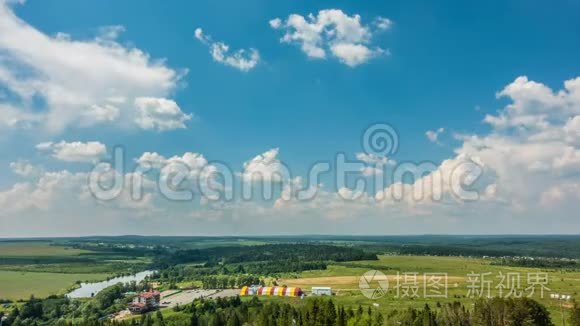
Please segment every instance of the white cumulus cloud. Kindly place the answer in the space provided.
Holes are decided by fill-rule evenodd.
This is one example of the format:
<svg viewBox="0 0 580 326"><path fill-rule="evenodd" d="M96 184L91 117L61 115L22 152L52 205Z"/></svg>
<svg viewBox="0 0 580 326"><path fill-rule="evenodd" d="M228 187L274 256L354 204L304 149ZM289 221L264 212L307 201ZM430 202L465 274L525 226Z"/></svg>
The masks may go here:
<svg viewBox="0 0 580 326"><path fill-rule="evenodd" d="M29 161L25 160L17 160L19 161L12 162L10 163L10 167L13 172L18 175L25 177L37 177L43 172L41 168L30 163Z"/></svg>
<svg viewBox="0 0 580 326"><path fill-rule="evenodd" d="M136 128L135 120L139 113L134 104L135 99L144 97L151 98L166 98L174 92L184 72L179 72L168 67L164 61L150 58L149 54L133 46L126 46L118 42L117 38L124 29L121 25L101 28L99 34L92 39L75 39L61 32L52 37L16 16L10 5L0 0L0 85L11 95L0 100L0 126L7 126L12 128L38 126L54 133L62 132L65 128L88 127L104 123L124 128ZM44 104L40 107L35 104L39 100ZM180 128L182 124L174 124Z"/></svg>
<svg viewBox="0 0 580 326"><path fill-rule="evenodd" d="M281 30L285 32L280 42L298 44L308 57L316 59L325 59L329 53L343 63L351 67L355 67L383 54L388 54L388 51L372 45L372 36L378 31L390 28L393 22L383 17L378 17L373 25L363 25L360 16L356 14L351 16L338 9L320 10L317 15L310 14L305 17L298 14L291 14L284 20L277 18L272 19L269 23L272 28Z"/></svg>
<svg viewBox="0 0 580 326"><path fill-rule="evenodd" d="M152 129L161 131L186 128L185 122L191 119L192 115L183 113L175 101L163 98L143 97L135 98L135 105L137 112L135 119L135 123L142 129Z"/></svg>
<svg viewBox="0 0 580 326"><path fill-rule="evenodd" d="M289 179L289 171L278 158L279 148L273 148L263 153L244 163L244 169L240 177L245 181L251 182L255 181L276 182L282 182Z"/></svg>
<svg viewBox="0 0 580 326"><path fill-rule="evenodd" d="M197 28L194 33L195 37L204 44L208 46L210 50L210 53L214 61L237 69L246 72L255 68L260 61L259 51L253 48L230 51L230 47L227 43L213 41L212 37L205 34L201 28Z"/></svg>
<svg viewBox="0 0 580 326"><path fill-rule="evenodd" d="M35 146L39 151L50 152L53 157L59 160L69 162L95 162L102 158L106 155L106 147L104 144L95 141L91 142L68 142L62 141L57 143L49 142L41 143Z"/></svg>
<svg viewBox="0 0 580 326"><path fill-rule="evenodd" d="M483 121L491 125L492 131L486 135L463 136L463 145L456 151L478 156L498 173L501 183L498 189L503 197L513 208L523 212L537 212L542 211L538 204L547 203L552 199L558 198L562 201L569 200L568 205L563 203L560 207L564 211L556 212L552 207L550 214L567 214L563 208L569 209L572 204L571 197L558 195L569 189L577 189L580 184L580 145L577 141L580 109L580 78L575 78L565 81L563 89L556 91L542 83L530 80L525 76L520 76L497 93L499 97L504 97L510 100L509 104L496 115L487 115Z"/></svg>
<svg viewBox="0 0 580 326"><path fill-rule="evenodd" d="M361 161L368 164L381 165L388 165L386 164L392 165L396 163L394 160L391 160L384 156L379 155L371 153L370 154L364 153L360 152L362 153L357 153L356 156L357 160Z"/></svg>

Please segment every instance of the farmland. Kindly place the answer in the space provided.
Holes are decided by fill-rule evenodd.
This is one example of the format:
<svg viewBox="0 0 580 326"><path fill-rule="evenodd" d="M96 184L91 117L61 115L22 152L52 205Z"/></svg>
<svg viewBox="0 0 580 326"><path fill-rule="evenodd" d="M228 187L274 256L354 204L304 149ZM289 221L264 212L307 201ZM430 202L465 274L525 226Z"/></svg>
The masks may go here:
<svg viewBox="0 0 580 326"><path fill-rule="evenodd" d="M26 300L32 295L38 298L59 295L45 300L61 300L75 309L67 314L81 320L95 320L119 311L125 307L129 298L117 297L125 291L136 291L128 288L112 289L106 293L117 296L115 301L107 298L108 294L100 298L68 301L61 296L79 281L97 281L116 275L154 269L159 271L149 280L160 291L182 291L222 289L235 293L233 289L252 284L299 287L308 295L312 287L325 286L332 288L334 304L352 310L361 309L392 317L411 308L418 310L428 305L433 309L457 302L470 311L480 296L473 292L474 278L479 275L489 281L489 295L504 297L513 288L512 297L527 296L530 288L530 275L547 275L543 297L539 285L534 286L535 292L530 296L547 309L556 325L562 324L562 317L567 319L575 302L551 299L549 294L558 293L577 297L580 290L580 270L577 263L577 238L559 237L475 239L479 246L473 246L463 238L451 237L444 239L440 237L344 238L312 237L280 238L116 237L44 240L40 241L0 241L0 300ZM384 295L373 299L365 297L359 287L361 276L369 271L378 271L386 275L388 286ZM262 313L259 303L281 305L288 303L297 309L309 309L312 299L261 296L255 299L248 297L241 298L257 316ZM172 307L161 312L169 320L188 319L188 308ZM432 292L433 275L439 275L438 284L447 286ZM537 257L507 255L538 252ZM369 288L378 288L379 282L370 279ZM140 289L147 287L146 283L136 285ZM28 304L15 302L14 307ZM186 301L179 306L190 306Z"/></svg>
<svg viewBox="0 0 580 326"><path fill-rule="evenodd" d="M434 306L440 303L458 301L469 304L473 303L476 299L467 297L470 283L468 275L489 273L487 279L491 281L491 295L499 295L500 275L519 275L520 288L526 296L527 277L536 273L547 273L549 279L546 285L550 290L546 290L542 299L538 288L532 297L546 306L553 316L560 316L560 301L551 299L548 293L561 293L577 296L580 291L580 271L568 271L553 269L545 269L497 266L490 264L490 259L458 257L410 256L379 256L379 261L361 261L335 265L330 265L327 270L315 271L306 271L295 277L279 279L277 283L292 286L296 286L308 289L313 286L328 286L335 289L336 301L345 305L355 307L359 305L368 306L379 304L380 309L386 312L395 309L401 310L410 307L419 308L427 304ZM368 299L361 295L359 287L359 281L362 275L370 269L375 269L385 274L388 280L389 290L384 297L376 299ZM425 273L447 273L448 292L445 297L439 297L425 298L424 291ZM396 284L403 285L406 273L408 284L414 282L413 273L417 273L418 296L405 296L402 289L397 296ZM379 283L370 283L371 287ZM365 267L355 267L359 265ZM565 303L565 307L570 305Z"/></svg>
<svg viewBox="0 0 580 326"><path fill-rule="evenodd" d="M0 241L0 299L21 300L26 299L33 295L37 297L44 297L55 294L63 294L78 282L89 281L99 281L120 273L128 273L127 263L110 261L108 256L99 255L93 251L62 245L54 241Z"/></svg>
<svg viewBox="0 0 580 326"><path fill-rule="evenodd" d="M0 257L42 257L75 256L85 253L89 253L89 251L54 245L49 241L14 241L10 242L4 241L6 242L0 242Z"/></svg>
<svg viewBox="0 0 580 326"><path fill-rule="evenodd" d="M37 297L44 297L55 294L63 294L66 290L74 285L78 281L97 281L105 279L108 275L104 274L85 274L51 273L0 271L0 297L4 299L17 300L26 299L33 295Z"/></svg>

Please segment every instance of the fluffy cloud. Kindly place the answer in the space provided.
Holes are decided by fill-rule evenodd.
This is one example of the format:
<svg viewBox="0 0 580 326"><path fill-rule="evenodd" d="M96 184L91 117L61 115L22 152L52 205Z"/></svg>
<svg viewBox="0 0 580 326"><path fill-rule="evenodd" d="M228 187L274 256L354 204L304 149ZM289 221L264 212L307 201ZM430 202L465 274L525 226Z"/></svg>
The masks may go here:
<svg viewBox="0 0 580 326"><path fill-rule="evenodd" d="M426 136L428 139L430 141L437 144L439 136L446 130L442 127L435 130L430 130L426 132Z"/></svg>
<svg viewBox="0 0 580 326"><path fill-rule="evenodd" d="M41 174L35 179L28 182L15 184L11 189L0 193L0 205L6 209L6 213L31 210L43 210L58 209L58 205L62 205L68 200L78 200L82 198L89 198L86 187L87 173L74 173L67 171L61 171L57 172L45 172Z"/></svg>
<svg viewBox="0 0 580 326"><path fill-rule="evenodd" d="M42 169L32 164L28 161L24 160L18 160L18 161L10 163L10 167L13 173L25 177L36 177L42 174Z"/></svg>
<svg viewBox="0 0 580 326"><path fill-rule="evenodd" d="M541 212L543 208L538 206L552 201L556 198L570 201L571 197L558 195L580 185L578 174L580 170L580 149L577 141L580 109L580 77L565 81L563 90L555 91L541 83L529 80L526 76L520 76L498 93L498 97L507 97L511 102L496 115L489 115L483 120L493 128L491 133L482 136L472 135L462 137L463 144L456 152L478 156L496 171L501 181L501 194L504 200L519 212Z"/></svg>
<svg viewBox="0 0 580 326"><path fill-rule="evenodd" d="M145 152L135 161L142 166L150 166L157 169L179 165L183 165L189 169L191 174L196 175L209 165L207 159L202 154L190 152L187 152L181 155L182 156L177 155L167 158L155 152Z"/></svg>
<svg viewBox="0 0 580 326"><path fill-rule="evenodd" d="M551 208L556 208L566 203L571 203L580 201L580 183L563 183L558 185L550 187L541 193L540 201L543 206Z"/></svg>
<svg viewBox="0 0 580 326"><path fill-rule="evenodd" d="M368 164L381 165L385 165L389 164L392 165L396 163L394 160L390 160L385 156L381 156L371 153L372 154L362 153L357 153L356 156L357 160L361 161Z"/></svg>
<svg viewBox="0 0 580 326"><path fill-rule="evenodd" d="M0 221L6 221L17 214L21 219L13 226L17 229L16 234L42 234L43 230L50 230L48 234L59 232L66 234L72 231L90 233L104 225L104 230L124 223L120 218L124 216L131 216L130 219L149 214L155 214L157 210L152 203L153 198L151 192L144 193L140 198L134 196L131 187L136 181L132 179L140 176L130 173L120 176L124 181L122 190L117 197L109 201L102 201L97 199L89 188L89 182L90 172L50 171L43 171L26 181L14 184L10 189L0 192L0 204L3 208L0 217ZM117 173L109 168L100 180L107 180ZM34 223L38 228L30 228L30 223ZM113 232L113 228L104 232Z"/></svg>
<svg viewBox="0 0 580 326"><path fill-rule="evenodd" d="M223 188L221 184L217 182L218 171L217 167L209 163L207 159L200 153L187 152L181 155L177 155L167 158L155 152L145 152L135 161L146 174L151 170L159 172L151 177L157 178L159 185L166 188L164 196L171 200L173 196L178 199L188 197L193 198L196 193L202 201L217 200L223 193Z"/></svg>
<svg viewBox="0 0 580 326"><path fill-rule="evenodd" d="M316 59L324 59L330 53L341 62L351 67L365 63L373 58L389 52L378 47L372 47L371 42L373 34L379 30L389 29L393 22L380 16L375 21L374 27L362 24L360 15L350 16L337 9L321 10L315 17L312 13L306 17L298 14L291 14L284 20L277 18L270 20L270 26L275 29L279 29L285 32L280 42L298 44L308 57Z"/></svg>
<svg viewBox="0 0 580 326"><path fill-rule="evenodd" d="M141 129L153 129L161 131L176 129L182 129L186 127L185 122L189 120L193 116L183 113L175 101L163 98L140 97L135 99L135 106L137 110L137 114L135 118L135 122Z"/></svg>
<svg viewBox="0 0 580 326"><path fill-rule="evenodd" d="M498 129L517 129L521 132L527 130L531 133L537 133L542 130L549 129L555 124L560 124L580 113L580 77L573 79L564 82L564 89L556 92L544 84L529 80L526 76L520 76L502 90L497 93L497 97L504 97L509 98L512 102L497 116L487 115L484 121Z"/></svg>
<svg viewBox="0 0 580 326"><path fill-rule="evenodd" d="M42 115L37 114L30 112L24 112L11 105L5 104L0 103L0 127L12 129L15 128L29 128L38 123L42 120ZM0 101L2 101L1 97Z"/></svg>
<svg viewBox="0 0 580 326"><path fill-rule="evenodd" d="M497 94L507 97L509 104L495 115L486 117L486 122L504 117L507 124L492 124L489 133L461 135L454 155L438 164L428 166L406 162L382 170L384 179L390 180L375 193L367 188L332 187L319 184L305 184L305 179L291 175L279 158L279 149L275 148L258 155L245 163L238 182L270 180L280 186L282 192L271 201L243 200L237 197L230 201L197 196L198 201L176 202L161 193L152 179L162 170L177 171L180 166L186 167L192 181L204 175L204 171L217 171L202 154L190 152L170 157L154 152L146 152L134 161L141 167L154 166L153 174L125 173L122 179L145 178L146 190L141 201L133 200L129 191L124 189L121 196L111 201L96 200L87 189L87 173L74 173L66 170L48 172L25 161L13 162L10 168L24 179L0 192L0 220L3 224L17 216L26 222L18 229L10 231L12 235L31 235L29 225L39 225L37 233L57 229L55 225L66 222L78 234L96 233L96 227L104 233L128 232L182 234L187 232L186 226L196 226L189 232L198 234L302 233L306 230L330 233L465 233L578 232L578 224L575 212L579 209L580 161L578 138L578 109L580 101L574 79L565 82L563 90L553 90L545 85L519 77ZM386 167L391 161L385 157L360 153L356 157L370 168ZM399 173L406 163L408 173ZM40 146L52 149L53 144ZM186 181L180 186L191 187ZM367 177L358 180L374 181ZM528 123L542 120L542 124ZM98 223L89 223L98 218Z"/></svg>
<svg viewBox="0 0 580 326"><path fill-rule="evenodd" d="M569 119L566 123L563 128L564 136L565 141L570 144L577 146L580 146L580 115L577 115L572 118Z"/></svg>
<svg viewBox="0 0 580 326"><path fill-rule="evenodd" d="M186 205L182 200L184 198L171 197L186 189L194 191L193 179L198 180L200 176L210 177L214 169L201 154L190 152L168 158L156 153L147 152L136 159L135 172L122 173L106 163L100 163L90 171L72 172L67 170L55 171L46 171L25 161L14 162L10 165L13 172L26 179L0 192L0 221L4 223L18 215L20 219L18 224L11 232L15 234L87 234L96 232L109 234L121 229L125 232L129 226L138 228L145 223L148 228L153 224L174 223L169 220L172 214L183 216L191 216L191 209L198 204L193 203L194 199L200 200L200 196L189 198ZM184 182L177 185L171 183L171 173L178 172L189 172ZM105 200L102 194L111 191L116 194ZM69 160L73 154L65 151L54 155L64 155ZM42 148L53 149L55 145L47 143L38 147ZM151 229L142 229L140 233L150 233ZM154 170L142 168L150 165L154 166ZM28 222L33 223L38 227L30 228Z"/></svg>
<svg viewBox="0 0 580 326"><path fill-rule="evenodd" d="M382 156L371 153L372 154L362 153L356 153L357 160L362 161L368 165L363 167L359 170L362 175L369 177L374 176L379 176L384 174L384 167L388 165L395 165L396 161L388 159L386 156Z"/></svg>
<svg viewBox="0 0 580 326"><path fill-rule="evenodd" d="M141 119L141 110L135 107L135 100L139 98L153 98L164 99L175 90L183 73L178 72L170 68L161 60L152 60L148 54L137 48L122 45L115 40L124 28L116 26L101 29L100 34L93 39L85 40L76 40L63 33L52 36L46 34L17 17L5 1L0 1L0 51L2 55L0 62L0 84L10 95L0 106L0 126L15 127L41 126L52 132L60 132L69 127L86 127L104 123L126 128L139 127ZM183 121L171 124L163 121L158 125L182 127ZM40 99L44 105L39 108L36 104ZM178 119L185 117L183 113L179 112Z"/></svg>
<svg viewBox="0 0 580 326"><path fill-rule="evenodd" d="M279 148L273 148L263 153L244 163L244 169L240 176L244 181L251 182L257 181L272 182L282 182L289 179L290 173L286 167L278 158Z"/></svg>
<svg viewBox="0 0 580 326"><path fill-rule="evenodd" d="M377 17L374 22L375 26L379 29L382 30L386 30L391 28L393 24L393 23L390 19L382 17Z"/></svg>
<svg viewBox="0 0 580 326"><path fill-rule="evenodd" d="M59 160L69 162L95 162L102 158L106 155L106 146L99 142L68 142L62 141L57 143L49 142L41 143L36 146L38 150L51 153L53 157Z"/></svg>
<svg viewBox="0 0 580 326"><path fill-rule="evenodd" d="M392 184L375 195L375 199L379 202L387 203L402 202L410 204L442 204L456 202L484 200L494 197L498 182L496 172L480 159L466 154L461 154L454 158L443 161L437 169L423 176L424 172L416 169L407 171L414 175L413 183L405 183L402 174L397 177Z"/></svg>
<svg viewBox="0 0 580 326"><path fill-rule="evenodd" d="M241 49L230 52L230 46L222 42L216 42L212 40L211 36L205 34L201 28L197 28L195 31L195 37L201 42L209 47L211 55L214 61L237 69L246 72L255 68L260 60L259 51L253 48L245 49Z"/></svg>
<svg viewBox="0 0 580 326"><path fill-rule="evenodd" d="M283 211L313 216L320 215L328 218L345 217L367 218L383 216L391 231L395 224L401 226L406 224L397 220L397 216L404 216L408 219L421 219L421 225L429 224L424 218L432 220L431 228L447 233L457 225L463 225L462 230L470 229L474 232L570 232L578 229L577 221L573 217L578 209L578 190L580 186L580 150L578 141L580 114L579 78L564 81L564 89L555 91L542 83L531 81L525 77L519 77L498 92L498 97L507 97L510 103L496 115L487 115L484 121L492 126L491 132L481 135L460 135L456 156L428 168L413 163L407 174L398 173L405 163L397 165L390 184L370 198L365 193L346 188L339 189L336 194L323 192L313 200L304 202L296 201L284 202ZM359 153L356 158L368 164L385 163L386 159ZM409 221L416 228L408 232L432 232ZM432 136L437 135L444 130L435 130ZM559 223L552 223L549 218L556 218ZM374 220L373 225L380 225L380 220ZM343 198L343 202L336 200L336 196ZM363 222L348 225L359 225Z"/></svg>

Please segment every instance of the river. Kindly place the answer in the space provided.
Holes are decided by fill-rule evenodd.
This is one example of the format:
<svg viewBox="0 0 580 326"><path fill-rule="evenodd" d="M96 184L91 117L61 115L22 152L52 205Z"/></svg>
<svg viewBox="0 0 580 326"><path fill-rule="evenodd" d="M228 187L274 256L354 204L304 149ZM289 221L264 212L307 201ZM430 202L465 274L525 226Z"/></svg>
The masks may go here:
<svg viewBox="0 0 580 326"><path fill-rule="evenodd" d="M128 276L124 276L113 278L109 280L99 282L89 283L81 283L80 287L68 293L66 297L73 298L89 298L95 295L100 291L110 286L114 285L118 283L129 283L133 281L140 282L148 276L152 275L155 271L145 271L132 275Z"/></svg>

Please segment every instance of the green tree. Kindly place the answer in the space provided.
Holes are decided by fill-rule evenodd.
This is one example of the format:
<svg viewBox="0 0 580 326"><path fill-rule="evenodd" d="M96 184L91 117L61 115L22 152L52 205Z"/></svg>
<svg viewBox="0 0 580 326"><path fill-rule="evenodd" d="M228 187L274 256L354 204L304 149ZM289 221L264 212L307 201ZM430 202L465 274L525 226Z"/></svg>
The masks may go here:
<svg viewBox="0 0 580 326"><path fill-rule="evenodd" d="M380 326L384 325L384 319L383 315L379 312L376 312L374 315L372 324L374 325L372 326ZM429 325L431 325L430 323Z"/></svg>
<svg viewBox="0 0 580 326"><path fill-rule="evenodd" d="M346 326L346 319L347 321L346 314L344 308L345 307L340 306L338 311L337 322L337 326Z"/></svg>
<svg viewBox="0 0 580 326"><path fill-rule="evenodd" d="M332 326L336 325L337 315L335 306L332 300L327 300L325 304L324 314L324 321L323 325L328 326Z"/></svg>
<svg viewBox="0 0 580 326"><path fill-rule="evenodd" d="M580 307L576 304L575 304L572 310L570 315L569 322L570 326L580 326Z"/></svg>
<svg viewBox="0 0 580 326"><path fill-rule="evenodd" d="M161 311L159 310L157 310L155 320L155 326L165 326L165 323L163 315Z"/></svg>
<svg viewBox="0 0 580 326"><path fill-rule="evenodd" d="M199 319L196 311L193 311L190 320L190 326L198 326L198 323Z"/></svg>

